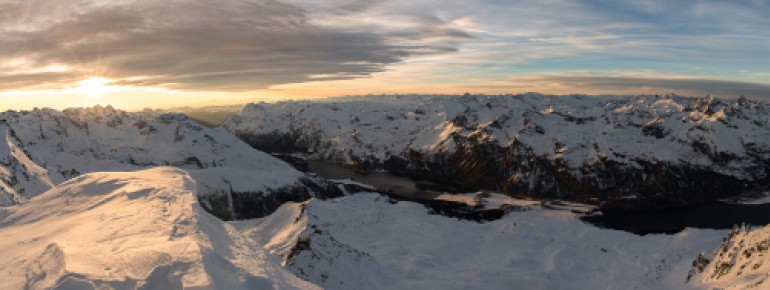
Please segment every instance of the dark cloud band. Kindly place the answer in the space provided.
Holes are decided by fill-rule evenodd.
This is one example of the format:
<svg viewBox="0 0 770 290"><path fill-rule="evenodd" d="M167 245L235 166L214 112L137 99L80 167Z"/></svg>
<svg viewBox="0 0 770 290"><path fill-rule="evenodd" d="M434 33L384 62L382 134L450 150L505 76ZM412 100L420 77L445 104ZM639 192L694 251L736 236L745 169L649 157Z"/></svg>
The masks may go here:
<svg viewBox="0 0 770 290"><path fill-rule="evenodd" d="M16 1L0 0L0 10L5 20L0 20L4 28L0 28L0 64L4 61L24 59L23 66L9 72L0 72L0 80L13 80L0 84L0 90L34 88L53 82L62 83L77 81L86 75L103 74L122 83L187 90L248 90L264 88L272 85L317 80L321 75L344 79L368 76L415 54L442 53L456 49L452 43L418 45L393 42L405 35L324 27L312 24L305 10L273 0L238 1L234 0L118 1ZM409 31L411 39L450 38L464 39L470 36L460 31L425 26L423 30ZM52 65L71 67L76 71L28 73L23 71ZM360 3L356 9L363 9Z"/></svg>

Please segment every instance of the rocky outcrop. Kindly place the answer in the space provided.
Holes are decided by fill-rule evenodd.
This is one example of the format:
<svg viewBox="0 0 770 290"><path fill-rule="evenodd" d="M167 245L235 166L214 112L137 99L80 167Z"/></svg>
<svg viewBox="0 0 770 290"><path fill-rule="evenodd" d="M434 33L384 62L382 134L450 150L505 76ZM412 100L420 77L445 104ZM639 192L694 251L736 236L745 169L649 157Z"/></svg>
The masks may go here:
<svg viewBox="0 0 770 290"><path fill-rule="evenodd" d="M336 185L328 181L316 178L301 178L297 184L293 184L277 188L265 188L264 190L254 191L244 190L240 191L229 189L215 193L211 193L199 195L203 208L214 215L224 220L238 220L260 218L267 216L273 212L285 203L290 202L302 202L314 198L323 200L331 198L343 196L344 194Z"/></svg>
<svg viewBox="0 0 770 290"><path fill-rule="evenodd" d="M770 248L770 227L765 227L752 230L745 225L740 227L736 226L724 239L721 245L713 251L701 253L693 262L692 267L687 278L688 283L707 286L717 289L764 289L768 287L770 259L768 252Z"/></svg>
<svg viewBox="0 0 770 290"><path fill-rule="evenodd" d="M392 172L453 185L462 190L487 189L504 192L513 196L570 200L618 208L659 208L706 202L766 191L770 186L770 105L746 100L735 102L710 98L689 98L673 96L605 97L528 95L443 97L397 96L314 102L306 101L252 104L225 122L224 127L257 149L273 152L302 152L364 172L383 169Z"/></svg>

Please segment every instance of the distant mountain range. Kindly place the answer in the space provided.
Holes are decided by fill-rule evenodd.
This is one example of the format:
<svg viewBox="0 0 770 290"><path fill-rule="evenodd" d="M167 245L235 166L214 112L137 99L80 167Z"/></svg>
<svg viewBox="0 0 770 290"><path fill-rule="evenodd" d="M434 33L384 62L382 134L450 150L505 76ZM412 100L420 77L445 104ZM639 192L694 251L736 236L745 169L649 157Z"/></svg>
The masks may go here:
<svg viewBox="0 0 770 290"><path fill-rule="evenodd" d="M656 208L707 202L740 196L760 195L768 191L770 181L770 105L756 101L670 96L555 96L527 94L523 95L438 97L432 96L384 96L321 102L299 101L251 104L239 114L228 119L223 126L254 147L264 151L304 153L362 171L384 170L453 185L464 190L485 189L507 193L513 196L568 200L619 208Z"/></svg>

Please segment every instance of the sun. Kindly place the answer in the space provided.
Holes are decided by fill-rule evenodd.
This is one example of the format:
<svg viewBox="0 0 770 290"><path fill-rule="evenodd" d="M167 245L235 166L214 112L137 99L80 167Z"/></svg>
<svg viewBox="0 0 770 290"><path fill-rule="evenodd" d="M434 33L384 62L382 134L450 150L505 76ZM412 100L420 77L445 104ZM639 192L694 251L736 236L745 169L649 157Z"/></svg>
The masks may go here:
<svg viewBox="0 0 770 290"><path fill-rule="evenodd" d="M75 89L76 92L86 95L93 98L98 98L109 92L113 91L115 89L109 85L112 81L108 79L100 77L94 77L77 82L77 86Z"/></svg>

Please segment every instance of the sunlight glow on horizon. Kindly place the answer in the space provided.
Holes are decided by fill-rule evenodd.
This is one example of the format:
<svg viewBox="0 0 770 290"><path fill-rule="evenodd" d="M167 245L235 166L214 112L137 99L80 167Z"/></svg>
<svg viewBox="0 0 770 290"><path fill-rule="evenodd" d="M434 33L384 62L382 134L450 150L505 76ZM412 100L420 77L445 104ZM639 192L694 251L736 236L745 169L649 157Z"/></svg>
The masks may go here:
<svg viewBox="0 0 770 290"><path fill-rule="evenodd" d="M78 87L73 90L74 92L84 94L92 98L99 98L105 94L120 89L120 88L108 85L114 81L108 79L100 77L94 77L77 82Z"/></svg>
<svg viewBox="0 0 770 290"><path fill-rule="evenodd" d="M589 85L578 88L565 82L582 82L580 78L603 77L586 74L523 75L500 79L467 79L455 84L448 82L441 76L432 81L416 78L408 79L423 72L397 69L368 78L327 81L307 82L274 86L266 89L238 92L216 91L180 91L162 88L112 85L120 81L97 77L85 79L61 89L9 91L0 92L0 110L27 110L35 108L45 108L62 109L77 107L105 106L109 105L119 109L135 111L147 108L160 109L244 104L255 102L273 102L285 100L302 100L335 97L392 94L461 95L465 93L494 95L501 94L517 94L530 92L559 95L572 94L605 95L648 95L672 93L686 96L701 97L707 95L702 92L683 89L670 89L659 87L638 88L633 90L621 87L593 87ZM686 77L671 77L670 80L697 81ZM716 97L730 98L735 96L727 94L713 93ZM574 77L578 80L559 80L560 78ZM400 86L388 85L395 82ZM640 76L641 81L648 80Z"/></svg>

